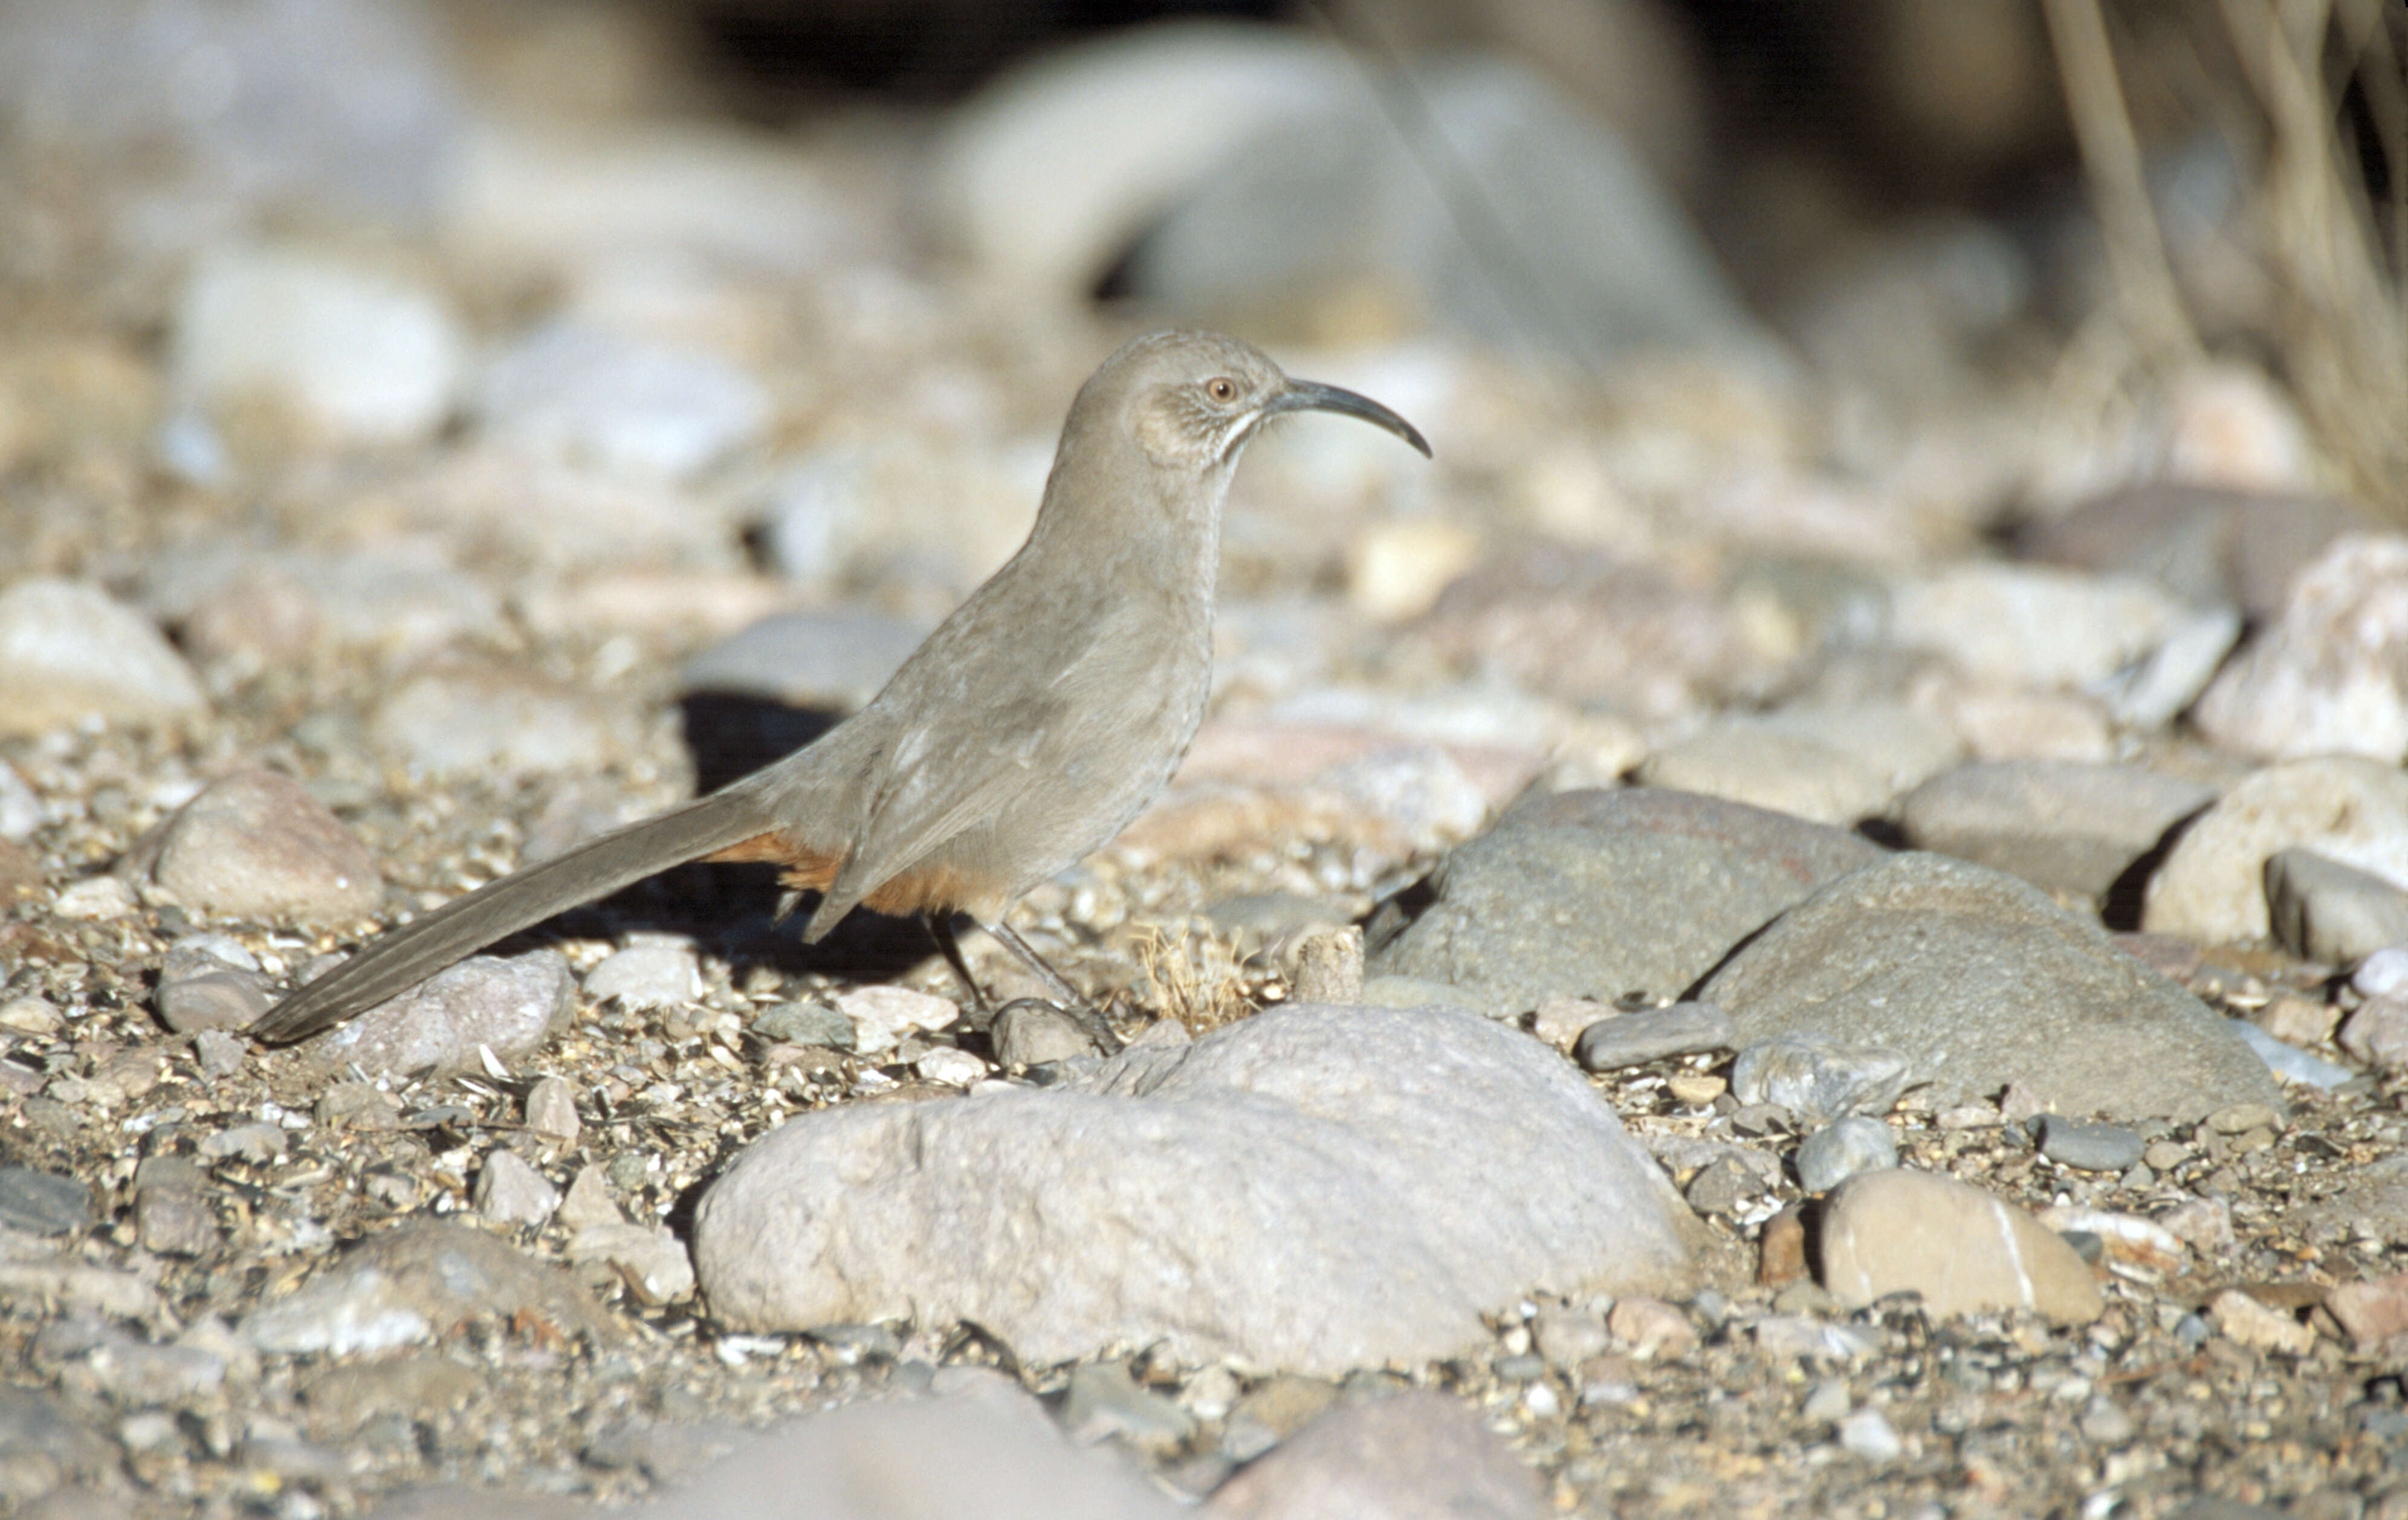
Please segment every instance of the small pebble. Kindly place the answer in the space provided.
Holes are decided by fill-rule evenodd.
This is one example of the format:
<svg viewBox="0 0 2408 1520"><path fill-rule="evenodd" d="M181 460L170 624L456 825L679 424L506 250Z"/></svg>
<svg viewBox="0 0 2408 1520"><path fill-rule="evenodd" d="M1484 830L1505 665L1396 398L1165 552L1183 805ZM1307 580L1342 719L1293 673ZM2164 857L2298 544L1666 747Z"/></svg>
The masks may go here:
<svg viewBox="0 0 2408 1520"><path fill-rule="evenodd" d="M562 1225L574 1231L595 1225L624 1223L624 1218L611 1196L605 1170L600 1165L590 1164L581 1168L572 1181L554 1215Z"/></svg>
<svg viewBox="0 0 2408 1520"><path fill-rule="evenodd" d="M1584 1069L1595 1071L1613 1070L1671 1056L1728 1049L1736 1036L1728 1014L1712 1004L1690 1002L1621 1015L1593 1023L1581 1034L1574 1054Z"/></svg>
<svg viewBox="0 0 2408 1520"><path fill-rule="evenodd" d="M1886 1463L1897 1459L1904 1454L1903 1442L1885 1417L1877 1410L1866 1408L1847 1416L1840 1425L1839 1436L1841 1446L1853 1455L1870 1462Z"/></svg>
<svg viewBox="0 0 2408 1520"><path fill-rule="evenodd" d="M2279 1129L2283 1123L2282 1115L2266 1104L2245 1103L2226 1108L2210 1114L2206 1121L2207 1128L2219 1135L2237 1135L2259 1128Z"/></svg>
<svg viewBox="0 0 2408 1520"><path fill-rule="evenodd" d="M567 1082L556 1076L546 1076L532 1083L524 1103L524 1120L530 1130L564 1144L574 1144L581 1127L573 1090Z"/></svg>
<svg viewBox="0 0 2408 1520"><path fill-rule="evenodd" d="M538 1226L550 1219L562 1202L561 1191L525 1160L508 1149L497 1149L488 1154L479 1173L474 1191L474 1202L480 1214L498 1223Z"/></svg>
<svg viewBox="0 0 2408 1520"><path fill-rule="evenodd" d="M597 1002L615 1000L623 1009L650 1010L681 1005L699 997L702 988L698 954L693 944L680 942L652 941L630 944L602 960L582 979L585 995Z"/></svg>
<svg viewBox="0 0 2408 1520"><path fill-rule="evenodd" d="M1018 1070L1096 1054L1093 1040L1069 1014L1047 1003L1032 999L1020 999L1005 1006L997 1014L990 1032L998 1063L1005 1070Z"/></svg>
<svg viewBox="0 0 2408 1520"><path fill-rule="evenodd" d="M2120 1125L2079 1123L2052 1113L2040 1117L2039 1148L2042 1154L2061 1165L2084 1170L2119 1173L2143 1160L2144 1145L2139 1133Z"/></svg>
<svg viewBox="0 0 2408 1520"><path fill-rule="evenodd" d="M2372 952L2355 968L2351 976L2351 985L2363 996L2370 997L2408 997L2408 945L2394 945Z"/></svg>
<svg viewBox="0 0 2408 1520"><path fill-rule="evenodd" d="M1888 1125L1879 1119L1859 1115L1841 1119L1809 1135L1799 1147L1795 1160L1800 1186L1808 1193L1824 1193L1857 1173L1896 1167L1899 1163L1898 1142Z"/></svg>
<svg viewBox="0 0 2408 1520"><path fill-rule="evenodd" d="M991 1070L987 1063L971 1053L949 1046L940 1046L921 1056L912 1066L915 1073L926 1081L956 1086L968 1086L985 1078Z"/></svg>
<svg viewBox="0 0 2408 1520"><path fill-rule="evenodd" d="M1807 1039L1782 1037L1756 1043L1740 1051L1731 1069L1731 1093L1742 1104L1770 1103L1785 1109L1802 1124L1818 1125L1854 1113L1877 1114L1887 1110L1909 1082L1909 1062L1897 1053L1871 1047L1845 1046Z"/></svg>

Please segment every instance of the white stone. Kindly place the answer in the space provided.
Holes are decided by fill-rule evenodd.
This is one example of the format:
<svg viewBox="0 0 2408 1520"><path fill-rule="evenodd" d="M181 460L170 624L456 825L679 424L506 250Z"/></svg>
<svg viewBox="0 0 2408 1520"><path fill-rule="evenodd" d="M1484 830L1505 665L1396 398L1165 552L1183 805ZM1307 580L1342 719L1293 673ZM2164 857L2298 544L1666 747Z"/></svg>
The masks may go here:
<svg viewBox="0 0 2408 1520"><path fill-rule="evenodd" d="M2097 577L2033 566L1965 563L1899 588L1893 603L1893 635L1901 643L1943 653L1967 673L2042 688L2077 688L2100 682L2151 653L2182 625L2185 610L2169 594L2145 581L2121 577Z"/></svg>
<svg viewBox="0 0 2408 1520"><path fill-rule="evenodd" d="M1694 1220L1610 1109L1561 1058L1521 1033L1460 1011L1290 1005L1219 1029L1191 1044L1134 1046L1077 1083L950 1101L847 1106L799 1114L745 1152L705 1197L695 1223L695 1261L715 1312L737 1329L764 1330L912 1314L924 1322L977 1321L1029 1357L1070 1360L1115 1343L1156 1344L1189 1365L1228 1358L1320 1374L1452 1354L1492 1338L1482 1315L1535 1289L1557 1295L1684 1291Z"/></svg>
<svg viewBox="0 0 2408 1520"><path fill-rule="evenodd" d="M2142 927L2213 944L2261 939L2271 934L2271 917L2264 887L2265 861L2282 849L2302 846L2408 888L2408 775L2390 764L2358 756L2338 755L2286 761L2249 775L2187 826L2148 882Z"/></svg>
<svg viewBox="0 0 2408 1520"><path fill-rule="evenodd" d="M19 581L0 595L0 736L41 733L93 718L114 722L157 721L200 710L206 702L193 670L149 620L87 582L37 577Z"/></svg>
<svg viewBox="0 0 2408 1520"><path fill-rule="evenodd" d="M2334 542L2294 580L2279 620L2258 633L2200 696L2193 717L2202 732L2223 748L2273 759L2331 753L2360 754L2396 764L2408 754L2408 537L2351 535Z"/></svg>
<svg viewBox="0 0 2408 1520"><path fill-rule="evenodd" d="M613 1000L629 1010L647 1010L688 1004L702 995L698 953L690 943L638 942L611 954L586 974L582 986L587 997L597 1002Z"/></svg>
<svg viewBox="0 0 2408 1520"><path fill-rule="evenodd" d="M951 1000L899 986L878 984L857 988L838 997L835 1006L855 1024L857 1053L871 1056L892 1049L910 1032L940 1030L959 1017L959 1007Z"/></svg>
<svg viewBox="0 0 2408 1520"><path fill-rule="evenodd" d="M266 392L337 438L367 442L414 441L429 436L448 416L464 371L466 342L440 295L407 281L302 250L254 246L223 248L203 257L193 271L179 305L172 362L176 383L184 394L217 405Z"/></svg>
<svg viewBox="0 0 2408 1520"><path fill-rule="evenodd" d="M491 361L478 391L478 411L488 432L542 454L640 478L688 480L759 436L771 419L767 392L751 375L717 355L626 339L600 330L556 323L527 335Z"/></svg>

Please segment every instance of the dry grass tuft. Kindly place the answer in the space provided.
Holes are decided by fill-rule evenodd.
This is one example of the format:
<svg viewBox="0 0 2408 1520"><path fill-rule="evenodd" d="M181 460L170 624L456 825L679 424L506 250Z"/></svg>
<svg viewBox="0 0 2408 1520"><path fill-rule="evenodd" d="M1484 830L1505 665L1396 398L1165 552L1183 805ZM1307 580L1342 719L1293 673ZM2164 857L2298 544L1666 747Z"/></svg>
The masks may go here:
<svg viewBox="0 0 2408 1520"><path fill-rule="evenodd" d="M1149 1001L1165 1015L1176 1019L1196 1036L1255 1013L1234 939L1190 925L1173 931L1148 923L1133 931L1133 949L1147 986Z"/></svg>

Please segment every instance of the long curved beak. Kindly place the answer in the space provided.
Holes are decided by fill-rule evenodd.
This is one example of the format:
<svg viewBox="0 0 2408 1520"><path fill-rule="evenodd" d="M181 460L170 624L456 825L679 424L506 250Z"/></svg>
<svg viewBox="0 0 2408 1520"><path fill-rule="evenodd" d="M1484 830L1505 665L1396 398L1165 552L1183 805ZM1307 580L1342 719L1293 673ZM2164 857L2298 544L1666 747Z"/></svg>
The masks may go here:
<svg viewBox="0 0 2408 1520"><path fill-rule="evenodd" d="M1310 380L1289 379L1286 389L1270 402L1266 410L1267 416L1309 409L1338 413L1366 421L1393 434L1427 457L1433 457L1429 444L1415 427L1389 408L1352 391Z"/></svg>

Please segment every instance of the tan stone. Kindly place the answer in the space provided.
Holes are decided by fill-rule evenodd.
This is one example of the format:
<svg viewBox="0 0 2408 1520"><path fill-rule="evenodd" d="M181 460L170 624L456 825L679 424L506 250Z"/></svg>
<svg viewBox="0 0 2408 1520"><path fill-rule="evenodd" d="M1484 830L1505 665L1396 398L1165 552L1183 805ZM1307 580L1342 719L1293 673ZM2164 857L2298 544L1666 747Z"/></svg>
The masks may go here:
<svg viewBox="0 0 2408 1520"><path fill-rule="evenodd" d="M1842 1304L1855 1308L1899 1291L1917 1291L1935 1315L2027 1307L2057 1323L2086 1323L2101 1313L2102 1301L2090 1269L2067 1242L2026 1212L1980 1189L1930 1173L1900 1169L1863 1174L1849 1180L1833 1193L1827 1206L1819 1246L1824 1284Z"/></svg>

